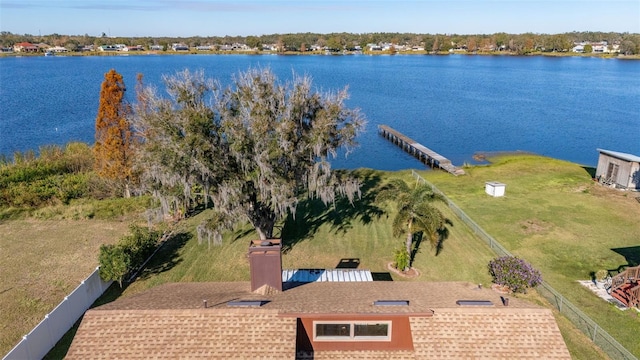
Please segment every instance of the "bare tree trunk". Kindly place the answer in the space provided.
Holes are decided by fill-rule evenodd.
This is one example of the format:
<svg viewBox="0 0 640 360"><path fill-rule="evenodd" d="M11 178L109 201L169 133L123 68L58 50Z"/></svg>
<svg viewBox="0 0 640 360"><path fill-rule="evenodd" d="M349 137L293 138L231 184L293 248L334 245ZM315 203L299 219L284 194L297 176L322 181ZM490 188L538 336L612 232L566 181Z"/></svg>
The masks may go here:
<svg viewBox="0 0 640 360"><path fill-rule="evenodd" d="M261 228L257 227L255 229L259 236L260 240L266 240L270 238L266 234Z"/></svg>
<svg viewBox="0 0 640 360"><path fill-rule="evenodd" d="M411 257L411 248L413 240L413 234L412 232L408 232L407 234L406 243L406 250L409 257ZM406 268L405 270L407 270Z"/></svg>
<svg viewBox="0 0 640 360"><path fill-rule="evenodd" d="M259 236L261 240L271 239L273 235L273 229L275 225L275 214L270 208L257 204L252 207L252 211L248 214L251 222Z"/></svg>
<svg viewBox="0 0 640 360"><path fill-rule="evenodd" d="M408 255L411 256L411 248L413 240L412 221L413 223L412 219L410 219L408 225L407 231L406 246L406 250Z"/></svg>

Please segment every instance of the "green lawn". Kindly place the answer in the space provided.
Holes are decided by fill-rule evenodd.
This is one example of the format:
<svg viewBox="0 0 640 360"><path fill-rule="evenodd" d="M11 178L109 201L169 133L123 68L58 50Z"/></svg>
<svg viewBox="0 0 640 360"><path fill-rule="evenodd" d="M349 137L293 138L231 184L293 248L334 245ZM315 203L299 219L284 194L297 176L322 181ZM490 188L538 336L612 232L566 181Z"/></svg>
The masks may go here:
<svg viewBox="0 0 640 360"><path fill-rule="evenodd" d="M347 203L337 203L335 207L326 208L314 201L301 203L295 218L287 219L275 232L275 236L283 235L284 243L283 268L334 268L342 258L357 258L360 262L359 268L368 269L374 272L388 272L387 265L392 261L394 249L402 245L404 240L400 237L394 238L391 233L392 207L378 204L374 201L375 189L384 182L384 177L395 175L362 170L361 175L367 177L362 199L353 206ZM164 257L171 259L159 259L134 283L124 291L124 296L165 282L180 281L233 281L249 279L249 267L245 257L250 239L255 239L255 234L247 227L225 237L222 247L198 243L193 228L210 213L206 211L180 224L179 239L176 245L169 244ZM445 241L443 250L437 256L428 243L422 244L413 265L422 273L417 280L428 281L462 280L490 285L490 278L485 268L492 255L490 249L480 241L475 240L467 228L462 225L443 203L441 208L453 222L449 238ZM399 174L408 180L412 180L407 172ZM393 275L395 280L403 280Z"/></svg>
<svg viewBox="0 0 640 360"><path fill-rule="evenodd" d="M518 155L496 157L491 165L466 168L467 176L454 177L440 172L423 172L423 176L441 190L483 228L512 253L527 260L542 271L544 279L587 314L635 355L640 355L640 313L633 310L621 311L597 297L576 281L590 279L590 273L602 269L615 271L622 265L638 263L640 256L640 203L634 199L640 194L604 188L591 180L590 170L574 164L538 156ZM485 181L498 181L506 184L506 196L494 198L484 193Z"/></svg>

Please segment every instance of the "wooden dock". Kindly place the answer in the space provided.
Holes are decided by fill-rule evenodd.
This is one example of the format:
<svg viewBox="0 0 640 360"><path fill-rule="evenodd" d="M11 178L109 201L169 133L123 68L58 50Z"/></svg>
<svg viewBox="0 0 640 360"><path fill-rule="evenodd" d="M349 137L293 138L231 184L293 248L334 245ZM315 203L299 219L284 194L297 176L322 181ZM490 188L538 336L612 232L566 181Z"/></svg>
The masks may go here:
<svg viewBox="0 0 640 360"><path fill-rule="evenodd" d="M464 170L453 165L450 160L443 156L386 125L379 125L378 127L380 135L384 137L401 148L406 152L412 155L426 165L435 168L440 168L456 176L465 174Z"/></svg>

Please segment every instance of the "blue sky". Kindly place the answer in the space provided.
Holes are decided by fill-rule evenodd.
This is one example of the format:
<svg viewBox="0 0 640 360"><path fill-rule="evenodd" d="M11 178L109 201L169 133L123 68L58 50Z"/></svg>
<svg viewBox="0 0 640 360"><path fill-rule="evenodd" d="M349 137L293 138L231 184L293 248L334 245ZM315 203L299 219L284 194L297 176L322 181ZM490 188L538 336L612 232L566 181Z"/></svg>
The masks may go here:
<svg viewBox="0 0 640 360"><path fill-rule="evenodd" d="M254 35L309 32L320 33L343 32L357 33L380 32L487 34L498 32L517 33L533 32L550 34L574 31L606 31L640 33L640 0L542 0L530 1L508 0L373 0L363 1L343 0L339 1L293 0L270 1L228 0L0 0L0 30L20 34L59 34L100 36L103 32L111 36L161 36L184 37L195 36Z"/></svg>

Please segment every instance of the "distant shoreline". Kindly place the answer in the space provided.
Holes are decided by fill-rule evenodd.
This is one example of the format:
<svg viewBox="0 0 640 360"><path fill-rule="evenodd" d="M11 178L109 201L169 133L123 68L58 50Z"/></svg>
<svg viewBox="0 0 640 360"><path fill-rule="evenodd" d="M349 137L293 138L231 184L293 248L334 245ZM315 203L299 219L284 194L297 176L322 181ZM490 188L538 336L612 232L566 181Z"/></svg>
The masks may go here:
<svg viewBox="0 0 640 360"><path fill-rule="evenodd" d="M440 52L410 51L391 53L385 51L349 52L325 53L327 52L294 52L290 51L284 52L257 51L161 51L139 51L135 52L68 52L54 55L49 57L100 56L148 56L152 55L163 56L192 55L226 55L230 56L239 55L250 55L259 56L263 55L296 56L384 56L409 55L438 56L453 56L457 55L468 56L502 56L525 57L539 56L548 57L589 57L607 59L640 60L640 54L632 55L625 55L606 53L593 53L589 54L569 52L533 52L525 54L520 54L508 52L476 52L472 53L459 51L449 52ZM0 58L9 57L45 57L44 53L14 53L0 53Z"/></svg>

